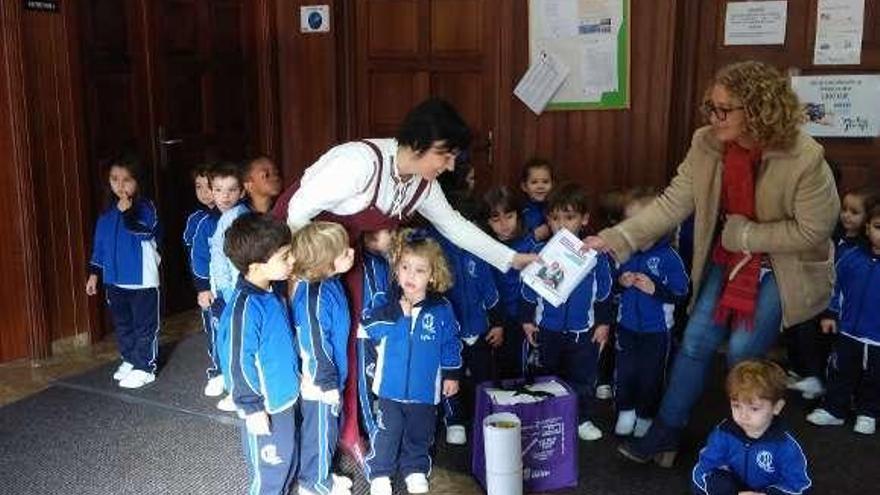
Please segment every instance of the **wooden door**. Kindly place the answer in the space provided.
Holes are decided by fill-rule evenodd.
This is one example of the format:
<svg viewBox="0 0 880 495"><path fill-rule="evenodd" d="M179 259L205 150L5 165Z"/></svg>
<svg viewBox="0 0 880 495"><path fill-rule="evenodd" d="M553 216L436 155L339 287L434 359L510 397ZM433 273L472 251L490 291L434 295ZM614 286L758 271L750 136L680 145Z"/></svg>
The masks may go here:
<svg viewBox="0 0 880 495"><path fill-rule="evenodd" d="M357 122L355 134L364 137L392 137L408 110L428 96L440 96L454 104L474 132L472 155L477 175L477 183L487 184L494 171L493 140L497 134L498 86L499 22L494 18L497 7L494 0L357 0L354 7L356 60L355 87Z"/></svg>

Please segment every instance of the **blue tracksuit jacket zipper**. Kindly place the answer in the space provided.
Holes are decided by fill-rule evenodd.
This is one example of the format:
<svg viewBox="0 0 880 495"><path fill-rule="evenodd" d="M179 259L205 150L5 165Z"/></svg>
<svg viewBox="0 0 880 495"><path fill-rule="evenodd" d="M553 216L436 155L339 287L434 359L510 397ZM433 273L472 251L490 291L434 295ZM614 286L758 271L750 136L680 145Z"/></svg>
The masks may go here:
<svg viewBox="0 0 880 495"><path fill-rule="evenodd" d="M119 227L120 217L121 216L117 215L114 224L114 242L113 259L114 277L119 278L118 257L118 253L119 249L118 247L119 231Z"/></svg>
<svg viewBox="0 0 880 495"><path fill-rule="evenodd" d="M409 331L407 341L407 360L406 358L407 366L405 380L405 393L404 395L406 400L410 400L409 388L410 382L411 355L412 345L412 339L414 327L414 323L412 320L412 316L410 316Z"/></svg>

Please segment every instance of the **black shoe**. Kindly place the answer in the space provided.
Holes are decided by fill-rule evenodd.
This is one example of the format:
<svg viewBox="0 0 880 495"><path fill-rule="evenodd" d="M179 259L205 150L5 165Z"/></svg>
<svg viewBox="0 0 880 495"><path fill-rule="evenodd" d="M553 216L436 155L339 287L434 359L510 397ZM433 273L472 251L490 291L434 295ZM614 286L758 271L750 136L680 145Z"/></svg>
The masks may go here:
<svg viewBox="0 0 880 495"><path fill-rule="evenodd" d="M677 453L680 434L680 430L667 426L658 418L654 422L644 437L634 439L619 446L617 451L624 457L632 461L643 464L653 461L662 467L668 468L672 467Z"/></svg>

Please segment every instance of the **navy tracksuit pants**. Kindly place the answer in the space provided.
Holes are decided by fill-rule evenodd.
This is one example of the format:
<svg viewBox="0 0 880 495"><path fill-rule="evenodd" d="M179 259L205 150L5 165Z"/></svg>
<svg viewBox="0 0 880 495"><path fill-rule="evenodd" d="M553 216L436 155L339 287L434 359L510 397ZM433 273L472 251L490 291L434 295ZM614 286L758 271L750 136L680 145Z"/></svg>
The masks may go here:
<svg viewBox="0 0 880 495"><path fill-rule="evenodd" d="M848 417L853 396L855 396L856 414L876 418L880 417L880 346L865 344L843 334L839 334L829 361L829 378L826 395L823 402L823 408L836 417L843 418Z"/></svg>
<svg viewBox="0 0 880 495"><path fill-rule="evenodd" d="M637 332L618 326L616 342L616 364L615 397L618 411L634 410L639 418L653 418L657 411L662 395L665 374L670 348L670 332Z"/></svg>
<svg viewBox="0 0 880 495"><path fill-rule="evenodd" d="M298 449L295 407L291 407L284 411L270 415L270 434L257 436L249 434L245 425L241 425L243 446L250 476L249 495L286 495L290 490L298 462Z"/></svg>
<svg viewBox="0 0 880 495"><path fill-rule="evenodd" d="M599 351L599 346L591 341L593 334L592 330L577 332L564 332L541 329L537 334L539 370L545 374L551 374L559 376L575 390L578 401L578 412L579 422L590 420L595 399L596 376Z"/></svg>
<svg viewBox="0 0 880 495"><path fill-rule="evenodd" d="M485 341L485 335L480 335L472 346L462 341L462 356L464 367L469 373L465 387L461 387L457 395L443 398L444 410L444 418L446 425L463 425L471 419L472 408L467 406L474 403L472 397L477 385L492 378L494 351L490 345Z"/></svg>
<svg viewBox="0 0 880 495"><path fill-rule="evenodd" d="M333 486L333 481L331 475L331 468L339 434L339 429L341 405L332 406L318 401L302 399L300 402L301 406L302 421L300 431L300 465L298 477L298 485L318 494L329 494Z"/></svg>
<svg viewBox="0 0 880 495"><path fill-rule="evenodd" d="M159 288L131 289L122 288L112 285L106 285L105 290L108 306L111 313L119 351L124 361L131 363L135 369L152 373L156 372L156 363L158 355L158 335L160 327L159 312Z"/></svg>
<svg viewBox="0 0 880 495"><path fill-rule="evenodd" d="M430 404L404 403L379 397L377 416L377 430L372 438L371 451L366 460L365 474L371 480L381 477L389 477L398 472L405 477L414 473L430 474L431 462L429 450L434 438L437 406Z"/></svg>
<svg viewBox="0 0 880 495"><path fill-rule="evenodd" d="M222 374L220 371L219 360L217 353L216 329L218 325L219 317L216 322L212 308L201 309L201 316L203 331L205 334L207 351L210 362L209 366L206 370L207 378L210 379Z"/></svg>

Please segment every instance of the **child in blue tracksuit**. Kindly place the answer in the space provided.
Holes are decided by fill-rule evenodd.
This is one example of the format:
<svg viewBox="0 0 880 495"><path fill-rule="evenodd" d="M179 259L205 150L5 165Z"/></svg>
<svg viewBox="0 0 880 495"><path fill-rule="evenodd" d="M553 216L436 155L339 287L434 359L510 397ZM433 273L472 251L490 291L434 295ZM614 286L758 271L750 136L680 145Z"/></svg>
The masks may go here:
<svg viewBox="0 0 880 495"><path fill-rule="evenodd" d="M549 238L551 234L547 221L546 200L553 188L554 182L553 165L547 159L533 157L522 167L520 187L527 198L521 212L524 230L538 241L543 241Z"/></svg>
<svg viewBox="0 0 880 495"><path fill-rule="evenodd" d="M500 379L524 377L527 358L528 346L523 337L522 328L522 284L519 270L511 268L506 273L493 268L492 273L499 296L499 310L504 330L503 342L497 353L498 373ZM538 243L532 234L524 231L520 203L507 187L501 186L490 189L483 197L488 216L487 223L493 237L519 253L533 253L538 251Z"/></svg>
<svg viewBox="0 0 880 495"><path fill-rule="evenodd" d="M504 331L498 292L493 275L493 267L467 251L456 246L430 226L428 230L430 236L440 244L448 263L454 283L445 295L451 303L460 328L460 335L463 345L462 355L464 374L468 379L467 393L472 395L477 384L493 378L493 371L497 371L495 351L503 344ZM466 432L465 423L469 421L471 415L468 406L472 401L463 392L444 399L444 413L447 443L461 445L466 443ZM455 191L449 195L450 204L467 219L475 223L480 223L482 219L481 204L467 193Z"/></svg>
<svg viewBox="0 0 880 495"><path fill-rule="evenodd" d="M110 188L115 202L97 219L86 287L87 295L96 295L99 275L104 286L106 299L112 318L122 362L112 376L122 388L139 388L154 381L158 351L159 313L159 268L160 258L157 246L159 224L155 207L151 201L141 196L139 189L139 163L134 157L122 156L111 160L108 172Z"/></svg>
<svg viewBox="0 0 880 495"><path fill-rule="evenodd" d="M226 253L242 274L223 313L223 324L228 325L228 352L222 353L223 369L227 371L231 383L230 392L236 407L245 420L242 432L244 450L250 473L249 494L288 494L297 466L296 418L295 407L299 394L298 356L288 310L283 295L272 290L272 282L287 279L292 267L290 232L285 224L264 216L249 213L236 220L228 230L225 243Z"/></svg>
<svg viewBox="0 0 880 495"><path fill-rule="evenodd" d="M210 184L210 165L205 163L195 166L192 173L196 198L198 202L196 209L188 215L183 235L183 242L187 251L191 277L197 292L201 291L203 286L208 283L207 271L196 267L193 262L195 257L194 248L195 236L201 225L214 209L214 202ZM212 349L212 341L210 337L213 332L212 328L211 313L209 308L202 308L201 314L203 331L208 338L208 353L213 363L208 372L208 379L212 377L211 370L217 368Z"/></svg>
<svg viewBox="0 0 880 495"><path fill-rule="evenodd" d="M637 252L618 269L617 288L620 292L616 334L616 365L615 394L618 416L614 433L623 436L633 434L637 437L643 436L649 428L660 401L666 367L671 345L671 330L674 325L675 305L687 297L689 284L683 261L671 246L668 238L663 238L651 246ZM633 193L624 209L625 218L630 218L657 196L651 193Z"/></svg>
<svg viewBox="0 0 880 495"><path fill-rule="evenodd" d="M528 309L523 311L523 330L530 344L536 347L540 369L546 373L558 375L571 385L577 394L579 423L578 434L582 440L590 441L602 438L602 432L590 419L594 396L598 356L601 348L607 341L612 312L610 293L612 286L610 263L607 255L599 254L595 267L573 291L567 300L558 307L553 307L527 286L523 285L523 297ZM589 219L587 195L575 184L566 184L554 190L548 198L548 219L550 227L554 234L564 228L577 235L587 226Z"/></svg>
<svg viewBox="0 0 880 495"><path fill-rule="evenodd" d="M296 259L291 280L291 303L302 365L301 438L301 462L298 476L299 494L348 494L352 485L348 478L332 474L330 470L338 439L342 394L347 374L347 346L350 321L348 299L338 275L346 272L353 266L354 254L349 245L349 237L341 225L330 222L313 222L298 230L293 237L293 254Z"/></svg>
<svg viewBox="0 0 880 495"><path fill-rule="evenodd" d="M389 228L373 232L367 232L363 234L363 261L364 265L363 302L363 316L373 309L385 304L391 283L391 275L388 259L393 233ZM369 438L376 429L375 407L376 397L372 390L372 385L375 374L376 360L376 351L375 344L368 336L361 325L358 331L357 349L358 355L358 397L362 422L366 433Z"/></svg>
<svg viewBox="0 0 880 495"><path fill-rule="evenodd" d="M735 495L745 493L758 493L768 495L800 495L808 493L812 484L807 471L807 460L798 442L784 427L778 417L785 404L786 374L779 365L767 360L747 360L737 364L728 374L727 389L730 400L732 418L724 420L711 433L692 473L692 489L695 494L708 495Z"/></svg>
<svg viewBox="0 0 880 495"><path fill-rule="evenodd" d="M399 472L403 477L409 493L427 493L429 489L427 477L431 467L429 449L433 441L437 406L443 396L452 396L458 392L458 382L461 365L459 330L451 304L439 294L447 290L453 281L441 247L423 231L406 229L398 233L392 252L393 269L399 290L385 305L368 313L364 328L371 339L377 341L378 357L373 389L379 398L377 429L371 439L371 451L366 460L366 473L371 482L370 495L392 495L391 476Z"/></svg>
<svg viewBox="0 0 880 495"><path fill-rule="evenodd" d="M830 307L827 314L820 320L824 332L838 334L829 363L829 380L827 392L821 407L809 414L806 420L817 425L841 425L850 412L850 406L855 398L856 419L853 431L863 434L873 434L876 430L876 420L880 413L880 204L876 204L867 213L866 234L867 244L853 248L842 255L836 266L837 277Z"/></svg>

